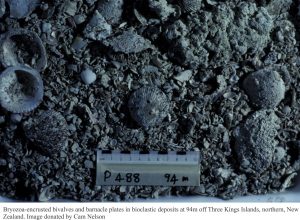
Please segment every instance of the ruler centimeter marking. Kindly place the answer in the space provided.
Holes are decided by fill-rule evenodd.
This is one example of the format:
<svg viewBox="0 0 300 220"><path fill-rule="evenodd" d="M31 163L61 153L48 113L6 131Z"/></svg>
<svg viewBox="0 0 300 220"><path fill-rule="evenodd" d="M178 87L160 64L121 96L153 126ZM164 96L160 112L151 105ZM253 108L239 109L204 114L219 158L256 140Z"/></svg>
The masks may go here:
<svg viewBox="0 0 300 220"><path fill-rule="evenodd" d="M117 150L111 151L105 151L99 150L97 153L97 168L96 185L100 186L105 185L138 185L161 186L200 186L200 152L196 151L180 152L171 151L167 152L149 151L150 152L131 151L123 152Z"/></svg>

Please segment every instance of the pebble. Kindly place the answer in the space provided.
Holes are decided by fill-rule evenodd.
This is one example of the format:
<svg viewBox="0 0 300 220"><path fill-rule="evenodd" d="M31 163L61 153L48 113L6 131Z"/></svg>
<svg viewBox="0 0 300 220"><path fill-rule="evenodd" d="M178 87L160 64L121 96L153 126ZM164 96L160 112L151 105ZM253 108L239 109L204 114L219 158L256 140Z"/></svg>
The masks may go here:
<svg viewBox="0 0 300 220"><path fill-rule="evenodd" d="M201 6L202 0L181 0L181 2L183 9L187 12L195 12L199 10L200 10Z"/></svg>
<svg viewBox="0 0 300 220"><path fill-rule="evenodd" d="M289 115L291 112L291 108L289 106L285 106L283 109L283 112L285 115Z"/></svg>
<svg viewBox="0 0 300 220"><path fill-rule="evenodd" d="M39 114L34 117L29 119L23 123L23 128L25 135L33 144L39 148L41 153L43 153L47 156L52 156L56 157L57 154L61 152L66 145L68 138L69 133L68 128L68 124L65 118L61 113L52 110L43 111L39 112Z"/></svg>
<svg viewBox="0 0 300 220"><path fill-rule="evenodd" d="M91 83L95 82L96 78L97 78L95 73L90 69L85 69L85 70L81 72L81 78L83 82L87 85L91 84Z"/></svg>
<svg viewBox="0 0 300 220"><path fill-rule="evenodd" d="M98 3L97 9L102 15L109 24L116 24L120 22L122 16L123 10L124 0L108 0L110 1L104 0L99 0Z"/></svg>
<svg viewBox="0 0 300 220"><path fill-rule="evenodd" d="M84 15L83 15L79 14L81 15L76 15L74 16L74 20L77 25L81 24L86 20L86 16Z"/></svg>
<svg viewBox="0 0 300 220"><path fill-rule="evenodd" d="M185 82L189 80L190 79L192 75L192 71L190 70L186 70L182 72L181 72L174 77L175 79L181 82Z"/></svg>
<svg viewBox="0 0 300 220"><path fill-rule="evenodd" d="M11 117L10 118L12 122L13 123L17 124L17 123L21 122L22 118L22 115L20 114L11 114Z"/></svg>
<svg viewBox="0 0 300 220"><path fill-rule="evenodd" d="M45 33L50 34L52 29L52 25L49 23L46 22L42 23L42 31Z"/></svg>

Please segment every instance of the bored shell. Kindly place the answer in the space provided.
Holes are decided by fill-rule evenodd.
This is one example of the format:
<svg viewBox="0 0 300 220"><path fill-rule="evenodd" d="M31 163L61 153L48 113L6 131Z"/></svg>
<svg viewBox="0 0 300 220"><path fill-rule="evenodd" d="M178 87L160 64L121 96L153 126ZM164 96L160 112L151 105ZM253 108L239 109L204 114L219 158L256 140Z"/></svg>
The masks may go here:
<svg viewBox="0 0 300 220"><path fill-rule="evenodd" d="M24 29L18 28L20 29L13 29L7 32L1 36L0 41L0 61L4 67L23 65L27 65L39 71L41 71L45 69L47 65L47 61L46 52L45 48L41 40L37 34L31 31Z"/></svg>
<svg viewBox="0 0 300 220"><path fill-rule="evenodd" d="M145 86L137 90L132 94L128 103L129 110L133 119L141 126L145 128L155 126L162 122L167 115L169 111L170 107L169 101L167 97L161 90L156 87L149 86Z"/></svg>
<svg viewBox="0 0 300 220"><path fill-rule="evenodd" d="M43 82L41 77L39 73L35 70L31 68L24 66L18 66L14 67L10 67L3 71L0 75L0 103L2 107L8 111L15 113L22 113L30 111L37 107L41 102L43 98L44 91Z"/></svg>

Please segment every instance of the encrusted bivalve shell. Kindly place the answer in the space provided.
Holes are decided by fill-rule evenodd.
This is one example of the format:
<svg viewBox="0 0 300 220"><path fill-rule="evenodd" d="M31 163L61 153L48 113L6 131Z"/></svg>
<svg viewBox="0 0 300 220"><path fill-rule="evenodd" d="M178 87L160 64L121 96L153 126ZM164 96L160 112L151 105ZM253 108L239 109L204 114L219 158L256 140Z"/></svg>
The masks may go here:
<svg viewBox="0 0 300 220"><path fill-rule="evenodd" d="M44 70L47 66L47 60L46 51L44 46L41 40L37 34L31 31L24 29L12 29L1 36L0 41L0 61L3 66L6 67L22 65L26 65L31 67L39 71Z"/></svg>
<svg viewBox="0 0 300 220"><path fill-rule="evenodd" d="M145 128L155 126L162 122L165 117L166 117L168 113L170 108L170 104L168 99L166 95L162 91L156 87L149 86L145 86L135 91L131 96L128 104L129 110L133 119L141 126Z"/></svg>

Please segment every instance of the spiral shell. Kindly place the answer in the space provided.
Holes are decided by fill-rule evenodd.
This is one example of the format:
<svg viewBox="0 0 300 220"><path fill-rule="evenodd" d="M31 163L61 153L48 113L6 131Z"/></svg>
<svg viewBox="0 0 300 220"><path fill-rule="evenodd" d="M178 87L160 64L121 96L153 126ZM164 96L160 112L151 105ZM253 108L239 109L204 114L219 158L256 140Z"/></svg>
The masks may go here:
<svg viewBox="0 0 300 220"><path fill-rule="evenodd" d="M26 65L31 67L39 71L41 71L45 69L47 65L47 61L46 52L45 48L41 40L37 34L31 31L24 29L12 29L1 36L0 45L0 61L4 67L17 66L22 65Z"/></svg>
<svg viewBox="0 0 300 220"><path fill-rule="evenodd" d="M44 91L43 82L41 77L39 73L35 70L25 66L18 66L14 67L10 67L0 74L0 103L2 107L8 111L15 113L21 113L30 111L37 107L41 102L43 98Z"/></svg>

